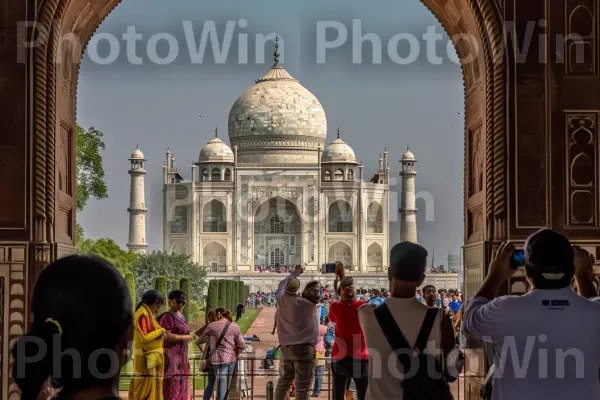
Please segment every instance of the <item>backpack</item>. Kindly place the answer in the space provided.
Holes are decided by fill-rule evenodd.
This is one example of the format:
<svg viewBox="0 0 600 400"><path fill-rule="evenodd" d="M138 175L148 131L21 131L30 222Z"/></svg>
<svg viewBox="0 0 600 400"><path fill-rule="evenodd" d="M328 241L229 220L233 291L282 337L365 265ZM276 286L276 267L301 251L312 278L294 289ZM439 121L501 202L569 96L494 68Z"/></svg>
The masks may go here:
<svg viewBox="0 0 600 400"><path fill-rule="evenodd" d="M374 313L381 328L393 350L397 353L398 359L407 376L403 378L401 388L403 388L403 400L453 400L450 388L446 380L442 365L434 356L424 352L432 328L439 310L435 308L428 309L412 352L406 351L411 348L395 321L386 303L375 308ZM435 377L430 375L431 366L434 366ZM412 364L418 367L411 368Z"/></svg>

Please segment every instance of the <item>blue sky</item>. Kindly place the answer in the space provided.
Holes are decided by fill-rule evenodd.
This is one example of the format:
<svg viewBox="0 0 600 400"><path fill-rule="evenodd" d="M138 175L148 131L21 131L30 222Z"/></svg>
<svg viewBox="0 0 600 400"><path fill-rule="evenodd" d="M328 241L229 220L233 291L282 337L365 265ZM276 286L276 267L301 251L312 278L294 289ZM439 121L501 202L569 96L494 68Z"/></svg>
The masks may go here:
<svg viewBox="0 0 600 400"><path fill-rule="evenodd" d="M391 197L399 196L398 160L408 144L418 159L416 189L431 193L434 200L434 221L425 221L425 203L418 199L419 242L437 253L436 263L444 263L448 251L460 249L463 236L463 114L464 92L460 67L448 59L445 34L436 49L443 61L440 66L427 63L425 43L420 41L421 56L411 65L396 64L388 54L388 41L397 33L411 33L419 39L430 29L444 33L434 16L417 0L406 0L367 2L334 0L328 1L277 2L271 0L211 2L184 0L125 0L108 16L95 35L111 34L120 39L131 25L143 37L136 44L136 54L143 59L141 66L128 64L125 42L121 40L117 62L100 66L89 58L109 56L108 42L103 39L93 42L83 59L78 88L78 122L84 127L94 126L105 133L106 150L104 156L109 199L90 202L79 218L88 238L111 237L124 247L128 234L129 168L128 156L139 144L147 159L146 200L148 207L147 236L151 249L162 249L162 168L166 147L170 147L183 174L189 177L190 166L204 144L212 138L215 126L225 135L229 110L238 96L272 65L273 42L266 42L264 64L255 61L255 34L276 33L282 37L285 68L320 100L326 112L328 124L328 142L333 140L339 125L342 137L365 164L365 176L374 173L380 154L387 145L393 177L398 179ZM221 40L229 22L234 27L230 50L225 63L216 63L209 46L202 64L192 64L185 39L184 21L188 21L197 41L207 21L214 21ZM329 20L347 29L348 41L339 48L327 50L327 63L317 63L317 25ZM165 32L176 38L181 52L172 64L154 65L145 51L150 36ZM372 46L366 42L362 47L362 64L353 63L353 20L359 20L364 34L375 33L382 39L382 64L372 64ZM247 64L239 64L238 48L244 40L239 34L247 34L249 47ZM164 40L157 45L157 54L165 58L169 50ZM399 239L399 225L391 224L391 241ZM400 55L408 54L407 41L398 46ZM336 31L330 30L326 39L333 40Z"/></svg>

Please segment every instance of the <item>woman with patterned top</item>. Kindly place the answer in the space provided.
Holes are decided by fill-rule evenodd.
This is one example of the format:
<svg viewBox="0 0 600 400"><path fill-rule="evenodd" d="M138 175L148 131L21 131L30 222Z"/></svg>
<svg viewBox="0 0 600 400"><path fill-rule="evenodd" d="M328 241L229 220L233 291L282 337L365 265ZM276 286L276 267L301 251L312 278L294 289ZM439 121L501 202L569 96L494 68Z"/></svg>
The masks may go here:
<svg viewBox="0 0 600 400"><path fill-rule="evenodd" d="M246 345L238 325L232 321L233 317L231 312L224 308L215 309L217 321L210 323L198 339L196 343L203 343L208 342L211 349L211 366L208 372L209 381L204 391L203 400L210 400L216 382L218 377L217 390L219 400L226 400L231 380L234 373L239 353L245 349Z"/></svg>

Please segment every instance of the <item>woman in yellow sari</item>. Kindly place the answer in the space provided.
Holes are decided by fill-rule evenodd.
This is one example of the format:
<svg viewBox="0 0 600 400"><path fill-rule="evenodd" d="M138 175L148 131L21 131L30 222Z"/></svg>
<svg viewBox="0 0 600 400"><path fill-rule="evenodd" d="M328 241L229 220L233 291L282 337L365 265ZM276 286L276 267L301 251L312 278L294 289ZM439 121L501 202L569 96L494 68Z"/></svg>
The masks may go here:
<svg viewBox="0 0 600 400"><path fill-rule="evenodd" d="M136 309L134 323L134 346L133 350L134 370L129 390L129 400L163 400L163 379L164 365L163 342L166 332L157 321L155 317L159 308L166 303L164 296L154 289L145 293Z"/></svg>

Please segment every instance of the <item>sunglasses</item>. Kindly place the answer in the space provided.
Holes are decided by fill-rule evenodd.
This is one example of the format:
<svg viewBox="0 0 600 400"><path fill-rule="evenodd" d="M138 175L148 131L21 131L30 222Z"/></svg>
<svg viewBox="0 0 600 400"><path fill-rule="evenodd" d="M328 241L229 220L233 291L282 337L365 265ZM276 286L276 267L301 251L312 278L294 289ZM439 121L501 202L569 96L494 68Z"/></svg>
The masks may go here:
<svg viewBox="0 0 600 400"><path fill-rule="evenodd" d="M186 301L185 300L177 299L174 301L179 305L185 305L186 303Z"/></svg>

